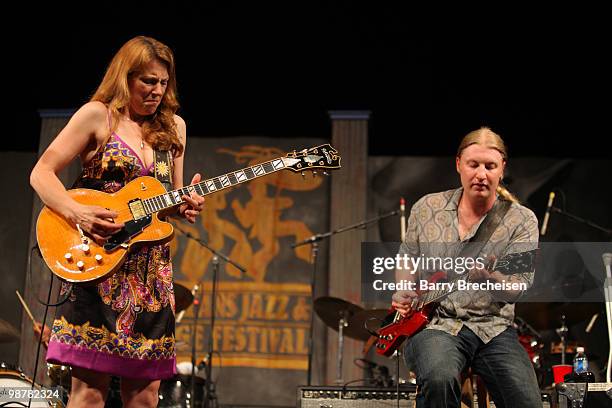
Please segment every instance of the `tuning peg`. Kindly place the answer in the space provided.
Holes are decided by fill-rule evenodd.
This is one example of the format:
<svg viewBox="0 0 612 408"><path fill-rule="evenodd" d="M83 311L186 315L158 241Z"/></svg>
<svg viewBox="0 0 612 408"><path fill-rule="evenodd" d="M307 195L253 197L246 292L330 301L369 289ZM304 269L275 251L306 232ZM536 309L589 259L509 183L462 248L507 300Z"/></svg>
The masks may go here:
<svg viewBox="0 0 612 408"><path fill-rule="evenodd" d="M305 178L305 173L303 170L301 173L302 178Z"/></svg>
<svg viewBox="0 0 612 408"><path fill-rule="evenodd" d="M317 171L315 170L314 169L312 173L313 177L314 178L315 178L317 174Z"/></svg>
<svg viewBox="0 0 612 408"><path fill-rule="evenodd" d="M323 175L328 176L329 176L329 173L327 171L323 171Z"/></svg>

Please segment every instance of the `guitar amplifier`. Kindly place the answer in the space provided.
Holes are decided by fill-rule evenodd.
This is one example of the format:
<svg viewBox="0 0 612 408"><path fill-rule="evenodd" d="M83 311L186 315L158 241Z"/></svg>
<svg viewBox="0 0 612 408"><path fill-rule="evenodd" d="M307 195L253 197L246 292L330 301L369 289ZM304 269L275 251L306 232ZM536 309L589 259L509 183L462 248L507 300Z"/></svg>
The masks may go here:
<svg viewBox="0 0 612 408"><path fill-rule="evenodd" d="M585 399L585 394L587 383L560 383L555 386L558 399L558 408L606 408L612 406L612 383L588 383L588 391Z"/></svg>
<svg viewBox="0 0 612 408"><path fill-rule="evenodd" d="M306 386L298 388L297 396L297 408L388 408L397 407L397 388L355 387L327 386ZM402 385L400 388L400 408L415 408L416 386L412 385Z"/></svg>
<svg viewBox="0 0 612 408"><path fill-rule="evenodd" d="M542 407L545 408L551 408L556 407L556 404L553 402L554 398L548 393L541 393ZM495 408L496 406L494 402L490 401L488 408ZM479 406L476 399L475 402L474 407L480 407L480 404Z"/></svg>

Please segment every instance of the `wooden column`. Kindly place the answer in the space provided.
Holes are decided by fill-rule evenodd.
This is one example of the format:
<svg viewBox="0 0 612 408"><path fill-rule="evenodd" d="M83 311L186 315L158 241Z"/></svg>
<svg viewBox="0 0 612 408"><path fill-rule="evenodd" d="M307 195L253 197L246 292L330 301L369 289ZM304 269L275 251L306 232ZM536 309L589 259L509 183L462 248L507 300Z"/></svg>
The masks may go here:
<svg viewBox="0 0 612 408"><path fill-rule="evenodd" d="M333 173L331 183L331 204L330 221L332 230L364 220L366 215L368 128L369 111L329 111L332 122L332 144L339 152L342 157L342 169ZM361 306L361 285L360 254L361 242L365 240L365 230L359 229L338 234L331 237L329 256L329 296L336 297ZM363 342L344 337L343 365L342 378L344 382L364 377L362 371L353 363L353 359L362 357L361 351L363 346ZM333 384L337 377L338 333L330 330L327 337L327 384Z"/></svg>
<svg viewBox="0 0 612 408"><path fill-rule="evenodd" d="M27 268L31 270L31 280L29 275L30 271L26 270L24 276L25 282L23 295L35 318L41 322L44 314L44 306L39 303L37 299L46 301L51 283L51 273L36 251L32 251ZM51 142L66 124L74 111L70 110L39 110L41 121L41 129L38 156L42 154ZM32 330L32 324L28 316L22 312L21 339L19 358L19 365L28 376L33 377L38 341ZM76 159L58 175L60 179L68 188L80 173L80 161ZM41 200L34 194L32 213L32 220L30 229L29 248L36 246L36 221L42 206ZM41 347L38 370L35 381L39 383L46 383L46 365L45 361L46 349ZM51 303L55 302L60 284L55 276L53 282L53 292ZM47 324L51 327L55 312L55 308L49 308L47 319Z"/></svg>

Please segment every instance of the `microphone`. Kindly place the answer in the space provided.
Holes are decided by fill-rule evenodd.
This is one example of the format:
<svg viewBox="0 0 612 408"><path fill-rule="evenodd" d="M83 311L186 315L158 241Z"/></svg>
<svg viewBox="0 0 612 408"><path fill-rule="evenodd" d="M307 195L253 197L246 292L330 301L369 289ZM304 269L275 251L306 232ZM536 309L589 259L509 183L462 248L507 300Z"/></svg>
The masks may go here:
<svg viewBox="0 0 612 408"><path fill-rule="evenodd" d="M550 192L547 206L545 214L542 225L540 233L543 237L546 233L549 219L551 210L555 196L555 192Z"/></svg>
<svg viewBox="0 0 612 408"><path fill-rule="evenodd" d="M403 243L405 239L406 229L405 207L405 200L402 196L400 199L400 223L401 232L400 234L401 240Z"/></svg>

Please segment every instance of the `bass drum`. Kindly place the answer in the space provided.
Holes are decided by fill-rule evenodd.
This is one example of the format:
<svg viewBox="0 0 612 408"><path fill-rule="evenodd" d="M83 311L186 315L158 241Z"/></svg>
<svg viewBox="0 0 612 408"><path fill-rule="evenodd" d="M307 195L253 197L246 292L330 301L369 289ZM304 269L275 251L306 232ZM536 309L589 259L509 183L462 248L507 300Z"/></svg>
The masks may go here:
<svg viewBox="0 0 612 408"><path fill-rule="evenodd" d="M204 408L205 380L200 377L194 376L194 396L190 399L191 375L184 375L178 374L170 379L161 381L159 392L159 408Z"/></svg>
<svg viewBox="0 0 612 408"><path fill-rule="evenodd" d="M0 365L0 388L9 389L15 389L26 390L31 389L33 381L27 376L17 367L6 364L2 362ZM31 408L64 408L65 406L61 399L50 398L44 401L34 400L33 399L30 405ZM8 396L4 397L0 400L2 406L11 407L21 407L24 403L26 407L28 403L28 399L15 399L15 404L9 403L10 399ZM34 384L34 390L40 390L41 388L38 384Z"/></svg>

